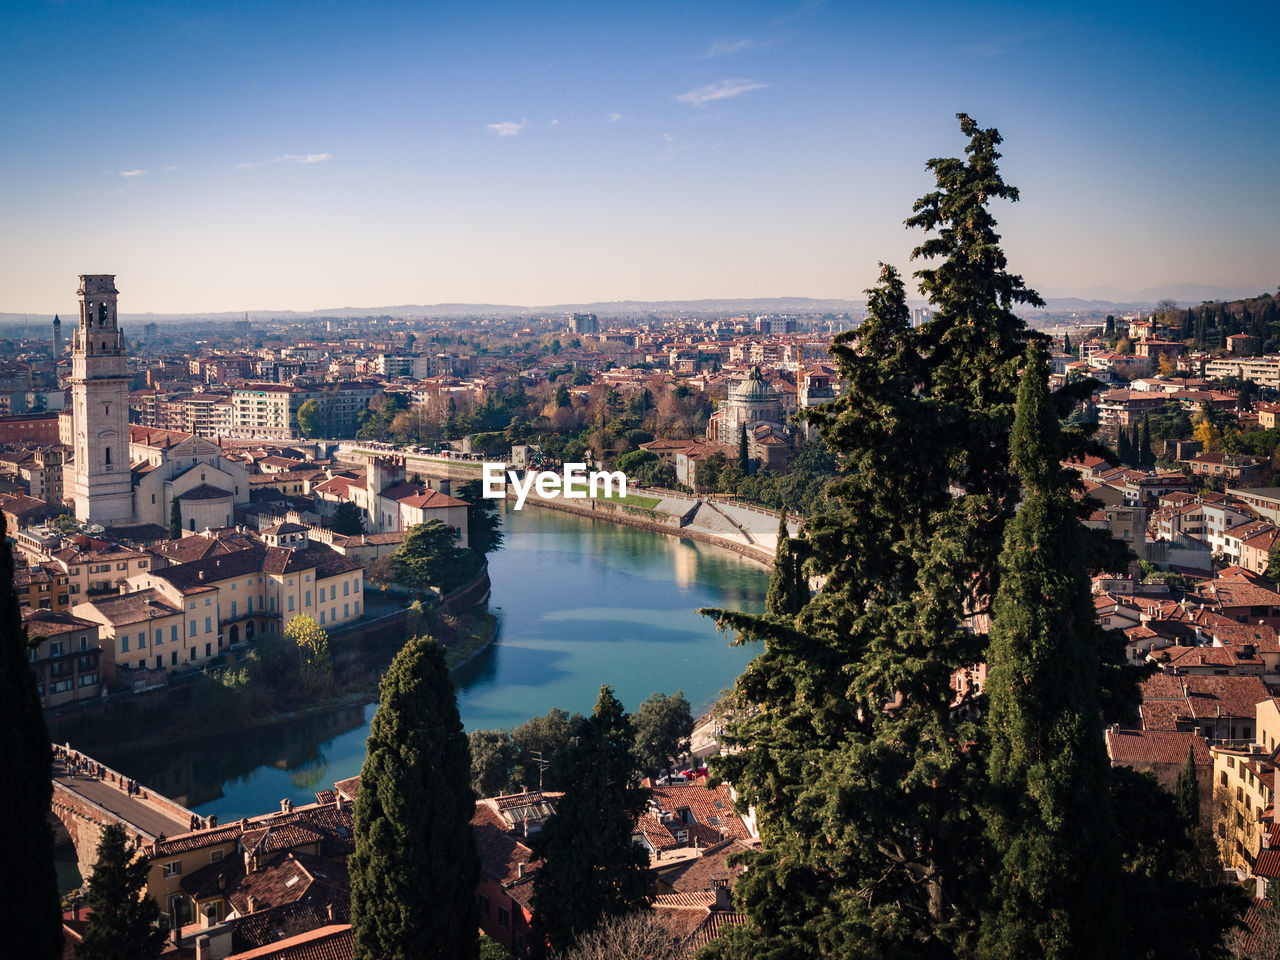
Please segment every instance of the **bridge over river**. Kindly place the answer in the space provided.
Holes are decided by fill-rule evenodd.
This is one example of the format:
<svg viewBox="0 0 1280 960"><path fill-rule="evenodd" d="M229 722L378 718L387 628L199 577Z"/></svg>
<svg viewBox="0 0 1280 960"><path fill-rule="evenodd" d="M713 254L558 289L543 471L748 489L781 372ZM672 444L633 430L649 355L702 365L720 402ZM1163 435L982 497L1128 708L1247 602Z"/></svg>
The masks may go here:
<svg viewBox="0 0 1280 960"><path fill-rule="evenodd" d="M52 813L69 835L75 849L81 877L87 879L90 875L103 828L112 823L120 824L134 843L153 843L159 836L173 836L190 831L196 822L203 823L203 819L187 808L78 752L55 746L52 775L53 787Z"/></svg>

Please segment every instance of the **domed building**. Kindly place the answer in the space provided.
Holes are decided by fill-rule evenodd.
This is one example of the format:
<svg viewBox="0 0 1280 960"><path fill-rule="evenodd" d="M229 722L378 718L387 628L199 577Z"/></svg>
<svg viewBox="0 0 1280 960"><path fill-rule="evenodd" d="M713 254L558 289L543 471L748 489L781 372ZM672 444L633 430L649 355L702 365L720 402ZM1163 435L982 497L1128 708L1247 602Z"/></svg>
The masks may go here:
<svg viewBox="0 0 1280 960"><path fill-rule="evenodd" d="M758 367L753 367L748 377L730 389L728 397L710 417L707 433L708 439L724 444L737 446L744 426L747 431L749 443L754 444L765 437L784 438L787 432L784 421L782 400L775 388L764 380Z"/></svg>

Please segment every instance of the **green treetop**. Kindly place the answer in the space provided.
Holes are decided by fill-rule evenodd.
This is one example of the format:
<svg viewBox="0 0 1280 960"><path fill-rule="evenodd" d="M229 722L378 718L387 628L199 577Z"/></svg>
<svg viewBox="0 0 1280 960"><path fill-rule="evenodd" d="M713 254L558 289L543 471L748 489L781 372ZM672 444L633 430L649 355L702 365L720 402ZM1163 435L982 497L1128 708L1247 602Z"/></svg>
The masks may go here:
<svg viewBox="0 0 1280 960"><path fill-rule="evenodd" d="M1039 348L1029 351L1011 437L1011 462L1026 491L1020 510L1007 527L988 653L986 732L989 799L984 806L993 894L980 932L979 957L1067 958L1120 956L1118 931L1119 850L1108 790L1109 764L1104 747L1098 685L1101 639L1090 592L1084 534L1062 469L1058 422L1048 394L1046 354Z"/></svg>
<svg viewBox="0 0 1280 960"><path fill-rule="evenodd" d="M442 648L433 639L420 637L409 641L394 658L381 683L379 707L372 720L354 813L355 849L349 860L352 935L356 960L409 960L413 958L465 959L477 957L478 910L474 896L480 868L470 822L475 805L470 783L470 758Z"/></svg>
<svg viewBox="0 0 1280 960"><path fill-rule="evenodd" d="M176 496L171 497L171 505L169 525L169 540L175 540L180 539L183 534L180 499Z"/></svg>
<svg viewBox="0 0 1280 960"><path fill-rule="evenodd" d="M734 893L749 922L718 943L713 954L726 957L949 956L972 952L982 902L972 879L982 867L981 768L972 749L981 731L951 684L956 672L983 661L986 638L964 627L969 616L985 614L996 588L1003 531L1017 501L1018 481L1009 464L1009 437L1027 332L1011 307L1039 301L1007 267L987 204L993 198L1017 199L996 169L998 134L960 117L969 141L966 158L929 161L938 189L920 200L909 223L930 232L915 254L931 264L917 275L936 312L919 331L912 328L899 272L887 266L868 296L867 321L832 344L846 395L806 413L844 470L828 493L839 509L807 522L803 542L809 573L826 578L824 587L792 622L720 612L720 622L766 644L737 683L737 700L762 708L730 726L730 742L737 747L712 765L757 813L763 844Z"/></svg>
<svg viewBox="0 0 1280 960"><path fill-rule="evenodd" d="M92 874L88 886L89 923L81 943L76 945L75 951L80 960L153 960L159 956L166 943L167 925L156 900L145 894L150 861L144 856L137 856L129 843L124 828L118 824L111 824L103 829Z"/></svg>
<svg viewBox="0 0 1280 960"><path fill-rule="evenodd" d="M533 839L533 851L544 862L535 875L533 901L535 954L542 956L570 948L579 935L597 926L601 919L626 915L646 905L652 881L646 852L632 840L636 822L646 803L646 792L636 786L633 753L633 730L624 709L607 686L602 688L592 715L580 725L576 744L568 750L574 775L558 805L557 812Z"/></svg>
<svg viewBox="0 0 1280 960"><path fill-rule="evenodd" d="M1194 757L1194 748L1189 748L1186 764L1177 779L1175 787L1175 798L1180 818L1190 827L1200 827L1200 794L1198 778Z"/></svg>

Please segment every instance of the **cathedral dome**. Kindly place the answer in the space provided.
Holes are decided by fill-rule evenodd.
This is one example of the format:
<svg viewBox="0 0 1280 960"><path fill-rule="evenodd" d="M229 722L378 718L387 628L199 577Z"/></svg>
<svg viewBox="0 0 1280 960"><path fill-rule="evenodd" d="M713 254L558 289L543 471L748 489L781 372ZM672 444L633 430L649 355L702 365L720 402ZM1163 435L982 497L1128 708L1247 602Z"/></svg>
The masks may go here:
<svg viewBox="0 0 1280 960"><path fill-rule="evenodd" d="M779 399L777 392L771 385L764 381L758 367L753 367L748 378L731 389L729 396L730 400L742 402L752 402L756 403L774 401Z"/></svg>

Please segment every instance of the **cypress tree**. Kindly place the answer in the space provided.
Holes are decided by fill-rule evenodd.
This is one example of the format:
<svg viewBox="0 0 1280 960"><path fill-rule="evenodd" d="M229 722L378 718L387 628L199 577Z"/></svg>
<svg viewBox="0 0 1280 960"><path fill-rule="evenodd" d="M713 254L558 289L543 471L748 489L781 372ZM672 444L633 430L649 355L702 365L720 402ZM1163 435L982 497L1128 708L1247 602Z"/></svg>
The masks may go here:
<svg viewBox="0 0 1280 960"><path fill-rule="evenodd" d="M355 849L349 860L353 946L356 960L475 959L478 951L478 910L474 896L480 868L470 821L474 811L469 750L441 646L433 639L421 637L408 641L393 660L381 682L379 706L372 721L355 809Z"/></svg>
<svg viewBox="0 0 1280 960"><path fill-rule="evenodd" d="M992 895L980 932L979 958L1067 958L1116 956L1120 930L1116 908L1120 866L1118 841L1108 793L1109 764L1104 750L1098 682L1102 641L1091 600L1084 531L1061 467L1061 433L1048 395L1046 358L1043 350L1032 348L1024 374L1011 441L1011 457L1026 489L1020 510L1007 527L988 653L986 733L989 788L986 815Z"/></svg>
<svg viewBox="0 0 1280 960"><path fill-rule="evenodd" d="M5 948L15 956L37 960L52 960L61 956L63 940L52 834L47 823L52 801L51 752L49 737L29 658L29 640L13 585L14 563L4 518L0 513L0 757L4 758L6 773L4 815L0 817L0 910Z"/></svg>
<svg viewBox="0 0 1280 960"><path fill-rule="evenodd" d="M747 434L745 424L740 429L738 460L739 466L742 471L744 476L749 473L750 460L749 459Z"/></svg>
<svg viewBox="0 0 1280 960"><path fill-rule="evenodd" d="M1140 423L1139 460L1142 467L1149 470L1155 467L1155 456L1151 444L1150 416L1144 413Z"/></svg>
<svg viewBox="0 0 1280 960"><path fill-rule="evenodd" d="M1063 351L1069 355L1073 355L1073 349L1069 333L1065 331L1063 341Z"/></svg>
<svg viewBox="0 0 1280 960"><path fill-rule="evenodd" d="M582 722L576 744L566 749L573 778L557 807L557 812L533 838L532 849L544 861L533 878L534 955L542 956L567 950L579 935L596 927L602 919L624 916L646 906L652 879L645 851L632 841L636 823L647 802L647 793L637 786L633 753L634 735L627 714L608 686L602 687L592 715Z"/></svg>
<svg viewBox="0 0 1280 960"><path fill-rule="evenodd" d="M1189 748L1186 764L1178 776L1175 786L1175 799L1180 819L1189 827L1200 827L1200 796L1198 776L1194 760L1194 748Z"/></svg>
<svg viewBox="0 0 1280 960"><path fill-rule="evenodd" d="M146 857L136 855L129 843L123 825L111 824L103 829L88 891L89 922L83 940L75 949L76 955L83 960L153 960L159 956L166 944L167 924L156 901L145 895L149 863Z"/></svg>
<svg viewBox="0 0 1280 960"><path fill-rule="evenodd" d="M1131 465L1132 455L1128 435L1123 427L1119 427L1117 433L1117 456L1121 463L1125 465Z"/></svg>
<svg viewBox="0 0 1280 960"><path fill-rule="evenodd" d="M1011 306L1041 300L1009 271L988 205L992 198L1018 199L997 171L999 134L960 115L967 157L930 160L939 188L919 200L908 224L930 232L913 255L933 265L916 273L935 313L919 331L910 329L901 278L888 266L868 295L867 322L832 344L847 394L807 413L844 469L830 491L839 511L807 522L803 544L811 571L827 581L793 624L717 610L720 623L766 645L737 683L738 698L764 709L734 726L728 739L741 750L719 757L713 771L734 783L742 804L754 806L763 842L734 893L749 922L718 942L713 955L725 957L945 956L972 953L979 906L972 878L981 870L980 765L968 745L980 736L971 711L956 708L952 676L984 658L983 635L962 628L969 616L985 614L996 589L1003 529L1016 504L1018 481L1010 469L1008 437L1028 332Z"/></svg>
<svg viewBox="0 0 1280 960"><path fill-rule="evenodd" d="M1132 434L1130 440L1130 452L1132 460L1131 466L1139 469L1142 465L1141 425L1140 421L1136 421L1133 425Z"/></svg>
<svg viewBox="0 0 1280 960"><path fill-rule="evenodd" d="M798 553L798 544L790 538L785 513L780 516L774 562L766 599L766 611L770 614L781 617L792 617L800 611L809 598L808 584L803 574L801 559Z"/></svg>
<svg viewBox="0 0 1280 960"><path fill-rule="evenodd" d="M169 540L176 540L182 538L182 523L180 502L177 496L171 497L171 507L169 525Z"/></svg>

